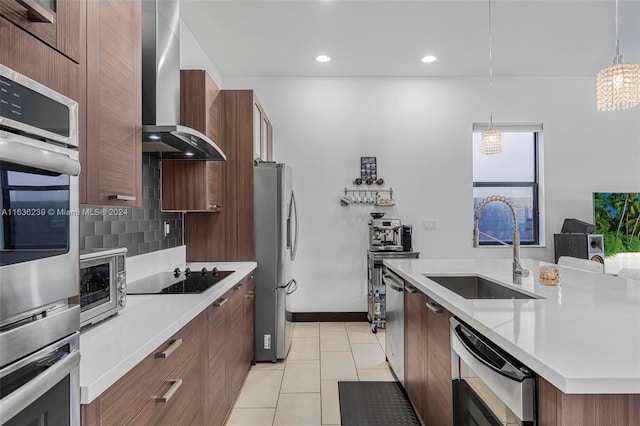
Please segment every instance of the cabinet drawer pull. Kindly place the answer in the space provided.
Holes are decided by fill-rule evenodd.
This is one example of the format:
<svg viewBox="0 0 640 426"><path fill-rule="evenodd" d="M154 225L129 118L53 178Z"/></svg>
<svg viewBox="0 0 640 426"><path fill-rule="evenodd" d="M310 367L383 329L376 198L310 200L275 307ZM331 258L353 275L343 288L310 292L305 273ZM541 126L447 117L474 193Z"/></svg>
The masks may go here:
<svg viewBox="0 0 640 426"><path fill-rule="evenodd" d="M16 0L19 4L23 6L28 12L28 17L30 21L35 22L42 22L53 23L55 18L54 14L36 0Z"/></svg>
<svg viewBox="0 0 640 426"><path fill-rule="evenodd" d="M223 298L213 303L215 304L212 304L216 307L221 307L225 305L228 301L228 298Z"/></svg>
<svg viewBox="0 0 640 426"><path fill-rule="evenodd" d="M245 297L248 298L253 298L255 294L255 291L249 291Z"/></svg>
<svg viewBox="0 0 640 426"><path fill-rule="evenodd" d="M113 195L109 195L108 198L110 200L129 201L136 201L136 197L135 196L119 194L115 194Z"/></svg>
<svg viewBox="0 0 640 426"><path fill-rule="evenodd" d="M171 343L171 344L165 351L156 353L154 358L167 358L183 343L183 339L176 339L176 340Z"/></svg>
<svg viewBox="0 0 640 426"><path fill-rule="evenodd" d="M155 401L159 403L164 403L168 402L175 393L181 386L184 380L180 379L171 379L167 381L172 384L168 391L161 397L157 397L156 396Z"/></svg>
<svg viewBox="0 0 640 426"><path fill-rule="evenodd" d="M405 284L404 289L409 293L416 293L417 291L417 289L411 286Z"/></svg>
<svg viewBox="0 0 640 426"><path fill-rule="evenodd" d="M426 303L426 307L430 310L435 313L441 313L443 310L441 306L434 302L433 303L427 302Z"/></svg>
<svg viewBox="0 0 640 426"><path fill-rule="evenodd" d="M237 284L234 288L234 290L240 290L242 286L242 284Z"/></svg>

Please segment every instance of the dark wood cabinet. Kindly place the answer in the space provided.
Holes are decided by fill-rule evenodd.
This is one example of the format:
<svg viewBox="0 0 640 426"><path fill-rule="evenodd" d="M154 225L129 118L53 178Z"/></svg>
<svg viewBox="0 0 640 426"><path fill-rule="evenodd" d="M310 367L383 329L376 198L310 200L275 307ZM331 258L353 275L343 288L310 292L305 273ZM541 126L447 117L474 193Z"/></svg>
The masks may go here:
<svg viewBox="0 0 640 426"><path fill-rule="evenodd" d="M245 375L243 355L243 333L242 329L243 325L243 283L241 282L226 293L228 298L227 321L228 332L226 341L228 381L229 394L235 398L240 389Z"/></svg>
<svg viewBox="0 0 640 426"><path fill-rule="evenodd" d="M243 280L244 295L243 316L243 341L244 367L247 371L252 363L254 363L255 355L255 338L254 334L255 322L255 296L256 292L255 287L255 273L252 273Z"/></svg>
<svg viewBox="0 0 640 426"><path fill-rule="evenodd" d="M101 205L142 206L141 90L141 0L122 1L114 0L87 0L87 134L83 168L81 176L81 203Z"/></svg>
<svg viewBox="0 0 640 426"><path fill-rule="evenodd" d="M422 317L426 317L423 307L425 306L426 296L410 285L405 284L404 300L405 312L405 388L418 413L422 414L422 391L424 379L424 361L425 354L423 349L423 345L426 341L423 336L423 322Z"/></svg>
<svg viewBox="0 0 640 426"><path fill-rule="evenodd" d="M561 391L541 377L538 377L538 400L538 424L546 426L607 426L611 425L640 426L640 394L566 394Z"/></svg>
<svg viewBox="0 0 640 426"><path fill-rule="evenodd" d="M224 104L223 97L218 95L222 92L215 82L205 70L180 70L180 123L185 126L192 128L204 134L220 147L224 153L223 134L223 112Z"/></svg>
<svg viewBox="0 0 640 426"><path fill-rule="evenodd" d="M84 86L80 65L54 50L41 41L33 37L6 19L0 16L0 63L78 102L82 108L84 101ZM0 1L1 6L5 1Z"/></svg>
<svg viewBox="0 0 640 426"><path fill-rule="evenodd" d="M422 400L423 411L425 415L423 418L426 424L441 425L453 425L453 405L451 369L450 320L452 314L432 299L425 296L425 302L422 309L426 315L426 336L426 351L424 371L425 373Z"/></svg>
<svg viewBox="0 0 640 426"><path fill-rule="evenodd" d="M46 2L38 0L23 1L13 0L1 0L0 5L0 15L15 25L77 63L81 63L81 52L83 44L83 20L84 2L79 0L59 0Z"/></svg>
<svg viewBox="0 0 640 426"><path fill-rule="evenodd" d="M261 109L259 123L254 115L254 110L258 104L257 98L252 90L223 90L220 95L224 101L223 113L224 117L224 144L220 144L227 157L224 167L223 179L224 205L220 215L204 214L197 213L185 215L184 223L185 229L184 238L187 249L187 261L251 261L255 259L253 168L255 159L254 146L254 136L261 131L261 123L263 119L269 120ZM271 135L270 123L266 134Z"/></svg>
<svg viewBox="0 0 640 426"><path fill-rule="evenodd" d="M162 183L162 190L161 194L162 210L169 211L200 212L220 212L223 208L225 162L196 160L163 160L161 165ZM223 125L223 97L220 93L220 89L205 70L180 70L180 123L196 130L206 135L224 151L224 147L222 143Z"/></svg>
<svg viewBox="0 0 640 426"><path fill-rule="evenodd" d="M428 425L440 425L444 426L453 424L453 409L449 323L452 314L434 301L410 285L405 285L405 387L408 395L421 419Z"/></svg>
<svg viewBox="0 0 640 426"><path fill-rule="evenodd" d="M228 298L224 295L207 309L207 333L208 353L206 369L205 397L204 402L205 424L213 426L222 426L233 401L227 381L227 359L228 355L226 349L227 336Z"/></svg>
<svg viewBox="0 0 640 426"><path fill-rule="evenodd" d="M202 388L201 361L204 314L201 314L176 333L117 382L90 404L82 406L82 416L83 424L88 425L100 424L104 426L130 424L200 424L202 417L201 406ZM176 422L177 419L189 419L189 422ZM168 396L165 401L162 396ZM170 390L175 391L169 395Z"/></svg>
<svg viewBox="0 0 640 426"><path fill-rule="evenodd" d="M222 210L222 176L224 163L217 161L183 160L162 160L161 167L161 203L163 211L182 211L186 212L199 211L218 212Z"/></svg>

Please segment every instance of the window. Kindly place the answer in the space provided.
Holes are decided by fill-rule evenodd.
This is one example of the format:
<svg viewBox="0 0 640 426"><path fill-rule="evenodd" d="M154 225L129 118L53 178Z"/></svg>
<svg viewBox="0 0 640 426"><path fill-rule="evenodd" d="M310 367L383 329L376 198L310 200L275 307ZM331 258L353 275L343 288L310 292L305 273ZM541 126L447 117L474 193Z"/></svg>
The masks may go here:
<svg viewBox="0 0 640 426"><path fill-rule="evenodd" d="M539 154L542 125L493 125L502 131L502 154L484 155L480 153L481 133L488 126L474 124L473 133L473 183L474 213L481 201L492 195L501 195L510 200L516 208L521 245L539 245L542 233L539 208L540 198ZM512 214L508 206L498 202L491 202L483 209L479 223L479 230L505 242L513 243ZM480 234L479 245L496 245L500 243Z"/></svg>

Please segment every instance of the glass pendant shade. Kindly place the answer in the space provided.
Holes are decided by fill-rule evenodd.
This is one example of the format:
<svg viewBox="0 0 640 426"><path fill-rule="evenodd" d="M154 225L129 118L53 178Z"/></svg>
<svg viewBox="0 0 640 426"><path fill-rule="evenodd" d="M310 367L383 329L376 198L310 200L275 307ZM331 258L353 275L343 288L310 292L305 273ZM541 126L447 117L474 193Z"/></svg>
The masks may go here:
<svg viewBox="0 0 640 426"><path fill-rule="evenodd" d="M617 57L613 65L605 68L600 71L597 76L597 109L601 111L614 111L628 109L640 104L640 65L631 63L622 63L621 57Z"/></svg>
<svg viewBox="0 0 640 426"><path fill-rule="evenodd" d="M481 153L486 155L497 154L502 152L502 144L501 131L496 129L490 128L490 129L483 131L482 134Z"/></svg>

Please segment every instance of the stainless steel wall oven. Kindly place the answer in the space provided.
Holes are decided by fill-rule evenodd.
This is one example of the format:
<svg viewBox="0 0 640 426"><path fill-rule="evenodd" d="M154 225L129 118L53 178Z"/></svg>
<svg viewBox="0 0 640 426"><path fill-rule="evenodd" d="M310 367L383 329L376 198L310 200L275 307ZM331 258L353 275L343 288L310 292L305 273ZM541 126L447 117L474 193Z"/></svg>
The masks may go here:
<svg viewBox="0 0 640 426"><path fill-rule="evenodd" d="M78 295L79 258L78 247L78 177L80 170L78 147L78 107L76 102L0 64L0 388L0 424L79 425L78 365L79 361L78 343L80 311L79 305L68 305L68 298Z"/></svg>

